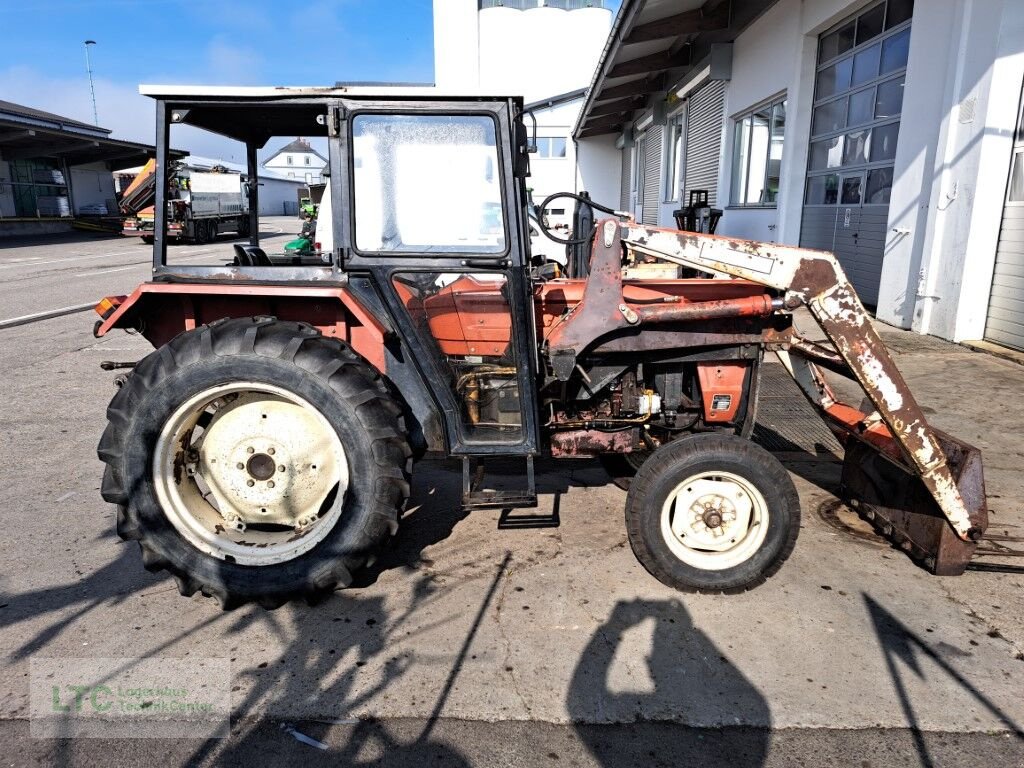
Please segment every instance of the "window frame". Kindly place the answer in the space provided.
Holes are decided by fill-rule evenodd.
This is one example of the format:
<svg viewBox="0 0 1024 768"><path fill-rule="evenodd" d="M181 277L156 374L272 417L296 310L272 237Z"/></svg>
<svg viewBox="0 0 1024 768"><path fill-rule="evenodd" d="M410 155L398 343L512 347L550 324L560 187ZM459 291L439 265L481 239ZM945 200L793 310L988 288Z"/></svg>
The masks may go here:
<svg viewBox="0 0 1024 768"><path fill-rule="evenodd" d="M662 204L682 203L682 191L685 185L686 128L687 118L687 108L685 102L683 108L670 116L667 123L668 130L664 132L665 140L662 187L664 191Z"/></svg>
<svg viewBox="0 0 1024 768"><path fill-rule="evenodd" d="M882 56L887 42L906 34L908 54L912 39L913 15L890 26L889 12L890 0L879 0L867 5L820 35L814 74L814 94L812 100L807 156L801 205L805 207L831 208L856 206L860 207L889 205L889 202L869 202L865 199L869 188L869 181L873 173L888 170L895 176L895 156L878 160L869 159L856 163L845 163L847 135L869 132L867 141L873 159L875 131L895 125L901 126L904 115L902 101L898 115L877 116L879 88L898 81L902 83L902 94L905 98L907 64L882 74ZM851 61L851 81L849 85L826 96L818 94L818 76L825 70L844 60ZM838 166L816 168L812 167L815 145L821 142L837 139L843 142L842 159ZM877 45L879 49L879 62L875 76L856 84L852 83L853 63L858 55ZM815 132L815 116L819 109L835 103L845 103L842 128ZM854 31L854 45L826 59L821 58L822 45L825 38L851 25ZM836 175L839 184L835 202L808 202L812 183ZM885 8L882 32L860 42L856 42L861 18L875 12L880 6ZM871 93L871 118L850 124L850 105L854 97ZM861 201L857 203L842 203L842 190L845 179L856 174L861 176ZM899 128L897 130L896 152L898 148Z"/></svg>
<svg viewBox="0 0 1024 768"><path fill-rule="evenodd" d="M767 152L762 183L762 195L768 188L772 141L772 132L774 125L776 108L781 106L785 112L788 108L788 92L782 91L733 116L732 121L731 144L729 209L778 209L778 197L782 188L782 176L780 167L779 188L776 192L776 199L771 202L741 202L740 198L745 196L745 190L738 190L739 186L748 187L754 137L754 130L748 131L746 152L743 161L745 165L744 184L738 185L737 133L746 119L752 121L755 114L768 110L769 120L767 143ZM784 147L785 139L785 125L784 123L782 139L779 143Z"/></svg>
<svg viewBox="0 0 1024 768"><path fill-rule="evenodd" d="M398 104L391 108L386 102L381 107L363 107L352 110L347 115L347 132L346 139L349 151L353 156L355 121L362 116L377 117L406 116L429 117L473 117L489 119L493 125L495 140L495 165L501 197L500 204L502 215L504 246L501 251L421 251L361 249L357 244L356 182L354 162L348 162L348 185L351 197L349 212L350 249L358 256L387 261L412 258L421 261L426 265L432 261L471 258L478 261L492 261L496 263L508 260L513 252L511 234L513 224L504 212L509 211L507 183L503 161L504 152L501 122L495 113L481 110L448 110L424 108L417 109Z"/></svg>
<svg viewBox="0 0 1024 768"><path fill-rule="evenodd" d="M533 155L534 158L542 160L564 160L568 158L568 139L564 136L537 136L536 139L537 152ZM553 147L552 141L559 140L563 142L564 154L560 155L551 154ZM546 154L540 150L542 146L547 147Z"/></svg>

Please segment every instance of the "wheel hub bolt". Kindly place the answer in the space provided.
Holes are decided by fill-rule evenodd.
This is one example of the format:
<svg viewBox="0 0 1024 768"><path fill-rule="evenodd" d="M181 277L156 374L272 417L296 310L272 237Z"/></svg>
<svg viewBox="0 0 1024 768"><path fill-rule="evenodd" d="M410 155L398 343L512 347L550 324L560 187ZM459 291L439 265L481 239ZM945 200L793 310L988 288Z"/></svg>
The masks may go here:
<svg viewBox="0 0 1024 768"><path fill-rule="evenodd" d="M255 453L249 459L246 466L247 471L254 480L264 481L272 477L275 471L276 464L272 458L266 453Z"/></svg>
<svg viewBox="0 0 1024 768"><path fill-rule="evenodd" d="M717 528L721 526L723 521L721 513L715 510L708 510L703 516L703 521L708 528Z"/></svg>

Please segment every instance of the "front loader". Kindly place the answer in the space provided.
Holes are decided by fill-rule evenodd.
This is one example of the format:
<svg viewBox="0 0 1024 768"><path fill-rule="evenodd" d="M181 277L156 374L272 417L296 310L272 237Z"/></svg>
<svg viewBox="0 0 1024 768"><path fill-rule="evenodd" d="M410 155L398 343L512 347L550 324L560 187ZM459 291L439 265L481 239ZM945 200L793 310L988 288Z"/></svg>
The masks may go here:
<svg viewBox="0 0 1024 768"><path fill-rule="evenodd" d="M645 226L584 196L574 196L586 222L569 242L568 272L529 253L529 142L519 98L438 96L431 88L242 89L143 87L157 102L157 194L153 278L130 294L102 300L97 336L118 328L141 333L156 348L120 378L100 447L104 498L118 507L118 534L140 543L145 567L171 571L186 596L200 591L231 607L250 601L273 608L292 598L315 599L350 582L397 531L415 461L427 453L462 459L464 507L508 509L536 505L533 459L600 457L631 474L624 512L631 547L648 571L666 584L685 591L735 592L753 588L778 570L796 545L801 506L789 474L774 457L751 441L765 354L775 354L844 446L843 493L882 533L937 575L962 573L988 523L979 451L929 426L837 261L829 253ZM257 150L273 136L321 135L328 145L330 178L319 210L318 249L297 260L274 253L273 243L259 240L257 185L249 185L250 245L197 263L179 255L168 264L164 200L169 132L180 123L243 143L255 179ZM486 462L500 457L523 462L520 489L483 490ZM861 410L839 402L825 379L825 371L856 381L870 404ZM803 306L818 323L823 337L812 341L794 330L792 313Z"/></svg>

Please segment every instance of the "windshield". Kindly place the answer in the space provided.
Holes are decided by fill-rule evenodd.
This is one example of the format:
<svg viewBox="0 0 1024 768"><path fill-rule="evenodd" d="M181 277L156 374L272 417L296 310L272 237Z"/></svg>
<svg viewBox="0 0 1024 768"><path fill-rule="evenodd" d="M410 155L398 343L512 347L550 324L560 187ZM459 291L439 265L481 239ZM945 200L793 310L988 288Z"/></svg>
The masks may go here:
<svg viewBox="0 0 1024 768"><path fill-rule="evenodd" d="M465 115L406 115L360 114L353 121L354 202L355 206L355 245L361 251L485 253L503 253L506 247L499 166L494 123L490 117Z"/></svg>

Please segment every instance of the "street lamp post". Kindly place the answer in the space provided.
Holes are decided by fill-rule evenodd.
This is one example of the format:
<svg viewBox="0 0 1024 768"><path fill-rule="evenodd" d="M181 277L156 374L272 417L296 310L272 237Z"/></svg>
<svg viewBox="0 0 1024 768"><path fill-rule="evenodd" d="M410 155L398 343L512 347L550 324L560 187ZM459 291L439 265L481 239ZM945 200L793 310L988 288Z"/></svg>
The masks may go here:
<svg viewBox="0 0 1024 768"><path fill-rule="evenodd" d="M91 66L89 47L96 44L96 41L92 40L86 40L84 42L88 75L94 116L94 124L98 127L98 118Z"/></svg>

